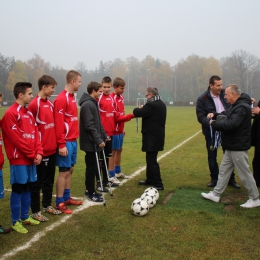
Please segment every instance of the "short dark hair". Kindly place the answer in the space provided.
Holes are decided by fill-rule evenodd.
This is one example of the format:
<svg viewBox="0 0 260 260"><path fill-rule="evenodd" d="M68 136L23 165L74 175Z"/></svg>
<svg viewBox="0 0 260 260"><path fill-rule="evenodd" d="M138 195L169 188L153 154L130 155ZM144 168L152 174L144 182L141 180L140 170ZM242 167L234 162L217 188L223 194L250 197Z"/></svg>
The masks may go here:
<svg viewBox="0 0 260 260"><path fill-rule="evenodd" d="M3 93L0 92L0 97L3 97Z"/></svg>
<svg viewBox="0 0 260 260"><path fill-rule="evenodd" d="M14 87L13 93L16 99L17 99L20 93L25 94L27 89L28 88L32 88L32 84L28 82L17 82Z"/></svg>
<svg viewBox="0 0 260 260"><path fill-rule="evenodd" d="M124 87L125 86L125 82L122 78L116 77L113 82L113 87L120 87L120 86Z"/></svg>
<svg viewBox="0 0 260 260"><path fill-rule="evenodd" d="M102 80L102 83L111 83L112 81L112 80L109 76L105 76Z"/></svg>
<svg viewBox="0 0 260 260"><path fill-rule="evenodd" d="M38 86L40 91L45 84L47 86L50 85L56 86L57 84L56 80L52 77L48 75L44 75L38 79Z"/></svg>
<svg viewBox="0 0 260 260"><path fill-rule="evenodd" d="M209 81L209 85L214 85L214 81L220 81L221 79L219 76L215 75L211 76L211 77Z"/></svg>
<svg viewBox="0 0 260 260"><path fill-rule="evenodd" d="M94 91L96 91L96 92L101 88L101 84L100 83L91 81L88 85L87 87L87 91L89 95L90 94Z"/></svg>

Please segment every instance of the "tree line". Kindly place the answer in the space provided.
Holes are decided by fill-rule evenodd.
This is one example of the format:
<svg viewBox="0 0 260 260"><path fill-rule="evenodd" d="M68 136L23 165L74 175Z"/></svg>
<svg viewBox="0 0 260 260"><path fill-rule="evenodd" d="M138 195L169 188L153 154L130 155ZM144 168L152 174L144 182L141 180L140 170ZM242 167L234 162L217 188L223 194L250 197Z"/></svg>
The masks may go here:
<svg viewBox="0 0 260 260"><path fill-rule="evenodd" d="M84 61L79 61L73 69L79 71L82 75L82 86L79 91L78 95L81 96L86 90L87 84L91 81L96 81L100 82L104 76L110 76L111 78L120 77L124 79L127 85L124 95L126 104L136 104L136 99L144 97L145 89L149 86L157 87L162 98L167 103L172 101L176 105L190 104L188 102L196 102L197 97L207 89L209 78L213 75L218 75L222 77L223 82L223 86L232 83L239 85L244 93L245 92L256 99L260 98L260 61L258 57L242 50L233 51L230 56L224 57L218 60L213 57L203 57L193 54L181 60L172 67L169 62L148 55L141 61L134 57L131 57L124 60L118 58L113 61L105 62L101 61L98 67L93 70L88 70L85 65ZM38 88L37 81L40 76L47 74L55 78L58 83L56 90L56 94L63 90L66 83L65 78L68 71L58 66L54 67L48 62L43 59L40 55L36 54L30 59L26 61L17 60L13 57L6 57L0 53L0 88L5 97L4 100L10 102L14 102L13 92L13 88L16 82L21 81L28 81L32 83L34 95L38 93Z"/></svg>

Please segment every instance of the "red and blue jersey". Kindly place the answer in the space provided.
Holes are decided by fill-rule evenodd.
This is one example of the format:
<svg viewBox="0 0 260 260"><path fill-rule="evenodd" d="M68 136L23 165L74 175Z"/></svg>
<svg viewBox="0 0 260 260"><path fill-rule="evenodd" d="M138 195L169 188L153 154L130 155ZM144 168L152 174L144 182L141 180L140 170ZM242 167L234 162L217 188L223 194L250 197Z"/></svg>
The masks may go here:
<svg viewBox="0 0 260 260"><path fill-rule="evenodd" d="M54 110L54 106L51 100L45 99L42 98L37 95L31 102L29 106L28 105L28 110L32 113L36 121L38 127L39 135L40 140L42 144L44 155L44 156L48 156L55 153L56 151L57 145L55 127L54 116L53 114Z"/></svg>
<svg viewBox="0 0 260 260"><path fill-rule="evenodd" d="M43 155L43 151L41 143L39 137L38 132L38 128L33 115L27 108L22 106L15 102L12 106L8 108L3 117L2 122L2 127L3 139L7 156L11 165L30 165L34 164L34 160L37 154Z"/></svg>
<svg viewBox="0 0 260 260"><path fill-rule="evenodd" d="M76 141L79 135L78 116L78 111L76 101L74 97L74 93L69 93L68 91L64 90L57 96L57 97L54 102L54 116L56 135L58 145L59 149L65 147L67 141Z"/></svg>

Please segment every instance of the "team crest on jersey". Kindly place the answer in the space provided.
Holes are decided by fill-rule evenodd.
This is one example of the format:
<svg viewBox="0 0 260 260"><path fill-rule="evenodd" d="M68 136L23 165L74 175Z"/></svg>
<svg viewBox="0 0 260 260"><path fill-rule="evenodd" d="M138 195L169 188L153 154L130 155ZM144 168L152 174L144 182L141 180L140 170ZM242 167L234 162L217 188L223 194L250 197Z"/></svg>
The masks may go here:
<svg viewBox="0 0 260 260"><path fill-rule="evenodd" d="M35 138L34 134L27 134L25 133L21 136L25 139L34 139Z"/></svg>

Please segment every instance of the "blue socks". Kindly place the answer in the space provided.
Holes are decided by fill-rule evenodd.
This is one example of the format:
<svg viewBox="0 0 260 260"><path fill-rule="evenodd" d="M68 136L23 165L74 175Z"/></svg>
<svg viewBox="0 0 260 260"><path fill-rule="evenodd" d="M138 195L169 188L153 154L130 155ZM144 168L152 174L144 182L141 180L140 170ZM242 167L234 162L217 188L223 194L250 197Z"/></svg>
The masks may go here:
<svg viewBox="0 0 260 260"><path fill-rule="evenodd" d="M10 198L11 215L12 219L12 225L14 225L17 221L23 220L27 219L29 216L29 211L31 200L29 191L24 191L20 194L16 193L17 192L12 192Z"/></svg>
<svg viewBox="0 0 260 260"><path fill-rule="evenodd" d="M109 172L110 178L113 178L115 175L115 171L114 170L110 170Z"/></svg>
<svg viewBox="0 0 260 260"><path fill-rule="evenodd" d="M65 189L64 192L63 197L64 201L66 201L70 199L70 189Z"/></svg>
<svg viewBox="0 0 260 260"><path fill-rule="evenodd" d="M120 173L121 171L121 166L115 166L114 170L116 174L117 173Z"/></svg>
<svg viewBox="0 0 260 260"><path fill-rule="evenodd" d="M13 225L18 221L20 221L21 203L21 194L20 194L13 192L12 191L10 198L11 218L12 216L12 225Z"/></svg>
<svg viewBox="0 0 260 260"><path fill-rule="evenodd" d="M56 197L55 203L56 201L56 206L59 206L59 204L64 202L64 201L63 197Z"/></svg>

